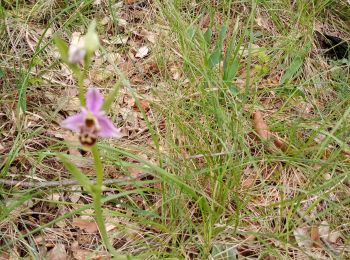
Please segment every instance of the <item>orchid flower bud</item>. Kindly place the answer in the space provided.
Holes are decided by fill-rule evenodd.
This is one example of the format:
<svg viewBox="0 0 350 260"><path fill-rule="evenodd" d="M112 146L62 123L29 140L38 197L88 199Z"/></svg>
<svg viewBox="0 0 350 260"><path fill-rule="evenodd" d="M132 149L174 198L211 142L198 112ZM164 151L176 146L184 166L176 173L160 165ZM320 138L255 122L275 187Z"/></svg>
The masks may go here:
<svg viewBox="0 0 350 260"><path fill-rule="evenodd" d="M88 31L84 38L84 47L87 53L94 53L99 47L100 45L99 38L96 32L96 22L94 21L93 20L88 29Z"/></svg>

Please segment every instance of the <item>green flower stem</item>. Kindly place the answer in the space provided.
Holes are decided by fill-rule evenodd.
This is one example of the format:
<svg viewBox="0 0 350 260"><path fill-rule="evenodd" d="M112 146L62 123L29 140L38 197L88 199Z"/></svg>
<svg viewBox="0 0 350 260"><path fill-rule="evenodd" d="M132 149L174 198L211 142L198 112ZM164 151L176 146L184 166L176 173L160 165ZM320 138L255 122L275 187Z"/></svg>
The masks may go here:
<svg viewBox="0 0 350 260"><path fill-rule="evenodd" d="M82 105L84 108L86 104L85 97L85 93L84 80L85 76L83 72L79 72L77 76L78 80L79 93L79 97L81 105Z"/></svg>
<svg viewBox="0 0 350 260"><path fill-rule="evenodd" d="M108 236L104 220L103 218L102 205L101 201L102 197L103 172L103 168L99 152L97 145L94 145L91 149L93 156L95 164L96 178L96 183L93 187L92 191L93 193L93 203L95 211L95 218L103 241L108 250L113 256L117 256L118 254L110 242Z"/></svg>

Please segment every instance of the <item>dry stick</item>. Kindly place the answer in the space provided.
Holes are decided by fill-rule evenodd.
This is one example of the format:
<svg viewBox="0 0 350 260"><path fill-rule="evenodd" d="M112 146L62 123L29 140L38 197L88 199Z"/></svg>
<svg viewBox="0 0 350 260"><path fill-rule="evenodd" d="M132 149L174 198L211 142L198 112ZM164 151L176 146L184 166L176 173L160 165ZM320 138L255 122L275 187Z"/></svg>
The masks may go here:
<svg viewBox="0 0 350 260"><path fill-rule="evenodd" d="M11 187L15 187L15 186L27 188L46 188L64 186L68 186L79 185L79 182L74 180L51 181L38 182L31 181L0 179L0 184ZM144 178L145 177L151 175L149 174L144 173L139 175L138 178L134 178L128 177L117 179L107 179L103 181L103 185L108 185L120 183L127 181L133 181ZM218 152L220 153L206 154L201 154L189 156L187 159L191 160L192 159L199 159L208 156L215 157L232 154L232 152ZM96 179L93 179L92 182L94 184L96 183Z"/></svg>
<svg viewBox="0 0 350 260"><path fill-rule="evenodd" d="M12 180L0 179L0 184L1 184L12 187L16 186L28 188L46 188L64 186L68 186L79 185L79 182L74 180L52 181L39 182L27 181ZM117 179L107 179L103 181L103 185L108 185L125 182L126 181L134 181L140 179L141 179L149 175L150 174L141 174L137 177L139 178L134 178L128 177ZM90 181L94 184L95 184L96 180L94 179Z"/></svg>
<svg viewBox="0 0 350 260"><path fill-rule="evenodd" d="M215 157L227 155L234 154L233 152L220 152L219 153L205 154L201 154L189 156L188 158L185 159L200 159L204 157Z"/></svg>

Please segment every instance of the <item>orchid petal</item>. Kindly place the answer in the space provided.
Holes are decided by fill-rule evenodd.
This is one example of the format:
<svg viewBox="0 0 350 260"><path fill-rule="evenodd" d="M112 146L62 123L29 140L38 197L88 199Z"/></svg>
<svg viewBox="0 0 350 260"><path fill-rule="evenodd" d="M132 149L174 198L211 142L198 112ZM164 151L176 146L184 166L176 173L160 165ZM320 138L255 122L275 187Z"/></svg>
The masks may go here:
<svg viewBox="0 0 350 260"><path fill-rule="evenodd" d="M83 49L76 45L72 44L69 46L68 53L68 62L72 64L77 64L82 63L83 60L86 53L85 49Z"/></svg>
<svg viewBox="0 0 350 260"><path fill-rule="evenodd" d="M112 121L106 116L101 114L97 116L98 123L100 127L100 130L98 134L101 137L111 137L118 138L122 137L122 135L120 129L116 128L113 124Z"/></svg>
<svg viewBox="0 0 350 260"><path fill-rule="evenodd" d="M61 127L72 130L72 131L79 132L81 127L84 123L85 118L86 114L87 113L82 112L75 115L71 116L67 118L63 121L61 123Z"/></svg>
<svg viewBox="0 0 350 260"><path fill-rule="evenodd" d="M89 89L86 95L86 108L92 112L94 113L98 113L100 110L103 104L103 96L98 90L93 88L94 89Z"/></svg>

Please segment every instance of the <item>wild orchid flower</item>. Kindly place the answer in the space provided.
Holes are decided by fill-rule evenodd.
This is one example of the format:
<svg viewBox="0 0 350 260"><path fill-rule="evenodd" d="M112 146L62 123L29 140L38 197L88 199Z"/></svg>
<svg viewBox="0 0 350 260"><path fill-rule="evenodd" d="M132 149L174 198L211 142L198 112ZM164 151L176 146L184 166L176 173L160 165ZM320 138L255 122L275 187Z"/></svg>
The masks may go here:
<svg viewBox="0 0 350 260"><path fill-rule="evenodd" d="M80 133L79 138L80 141L83 146L87 146L89 147L95 144L98 137L109 138L107 137L119 138L122 136L120 130L114 126L112 122L105 114L106 113L102 110L102 107L104 100L102 95L97 89L93 88L87 91L86 98L86 107L82 108L81 112L75 115L71 116L67 118L61 123L61 127Z"/></svg>

